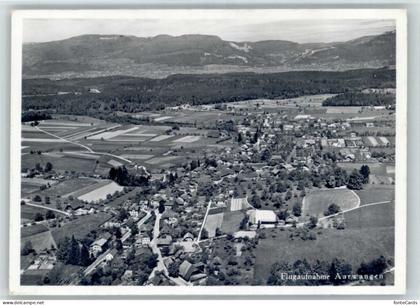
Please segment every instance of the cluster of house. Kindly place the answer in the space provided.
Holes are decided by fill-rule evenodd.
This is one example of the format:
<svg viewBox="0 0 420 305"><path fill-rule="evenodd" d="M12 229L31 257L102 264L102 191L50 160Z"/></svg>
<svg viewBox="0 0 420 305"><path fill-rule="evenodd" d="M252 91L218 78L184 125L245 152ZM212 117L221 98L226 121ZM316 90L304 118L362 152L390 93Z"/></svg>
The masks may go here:
<svg viewBox="0 0 420 305"><path fill-rule="evenodd" d="M36 257L32 263L27 269L28 270L49 270L53 269L55 265L57 260L55 255L53 252L41 251Z"/></svg>

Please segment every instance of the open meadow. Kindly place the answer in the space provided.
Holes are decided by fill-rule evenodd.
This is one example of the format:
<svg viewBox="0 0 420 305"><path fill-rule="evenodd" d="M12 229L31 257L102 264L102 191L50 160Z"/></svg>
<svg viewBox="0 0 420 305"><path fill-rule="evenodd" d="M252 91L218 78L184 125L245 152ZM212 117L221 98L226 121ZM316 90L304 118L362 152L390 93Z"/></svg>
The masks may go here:
<svg viewBox="0 0 420 305"><path fill-rule="evenodd" d="M311 192L305 196L303 200L302 206L303 215L308 216L313 216L322 217L324 213L328 208L331 204L335 204L339 206L342 211L350 209L356 207L360 204L360 199L354 191L346 189L325 189L321 190L316 190Z"/></svg>

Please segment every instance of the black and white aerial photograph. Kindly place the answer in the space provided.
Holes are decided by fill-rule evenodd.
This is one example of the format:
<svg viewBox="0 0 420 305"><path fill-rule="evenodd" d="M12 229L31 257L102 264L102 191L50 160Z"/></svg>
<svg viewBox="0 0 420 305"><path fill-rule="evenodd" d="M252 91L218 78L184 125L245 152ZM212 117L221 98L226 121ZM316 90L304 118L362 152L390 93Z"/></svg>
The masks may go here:
<svg viewBox="0 0 420 305"><path fill-rule="evenodd" d="M405 110L404 85L396 77L406 69L399 58L406 51L399 41L406 29L397 23L406 16L399 10L324 11L320 10L197 10L111 11L53 12L24 12L16 17L14 51L17 83L15 135L14 158L16 191L11 202L15 251L14 287L50 293L89 286L91 291L144 292L157 286L154 291L225 291L283 293L324 293L368 291L382 293L404 285L405 257L395 253L405 249L404 215L397 213L405 211L404 114L399 117L399 109Z"/></svg>

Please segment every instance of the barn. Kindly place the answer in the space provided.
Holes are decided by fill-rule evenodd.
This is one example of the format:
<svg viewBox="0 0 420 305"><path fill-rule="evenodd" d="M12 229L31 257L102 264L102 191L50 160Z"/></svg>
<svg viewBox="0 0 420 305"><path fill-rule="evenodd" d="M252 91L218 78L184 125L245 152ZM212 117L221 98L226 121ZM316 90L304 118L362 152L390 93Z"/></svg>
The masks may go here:
<svg viewBox="0 0 420 305"><path fill-rule="evenodd" d="M273 227L277 224L278 220L276 215L273 211L269 210L258 210L254 209L256 210L251 210L246 213L249 215L249 220L252 225L254 225L266 228Z"/></svg>

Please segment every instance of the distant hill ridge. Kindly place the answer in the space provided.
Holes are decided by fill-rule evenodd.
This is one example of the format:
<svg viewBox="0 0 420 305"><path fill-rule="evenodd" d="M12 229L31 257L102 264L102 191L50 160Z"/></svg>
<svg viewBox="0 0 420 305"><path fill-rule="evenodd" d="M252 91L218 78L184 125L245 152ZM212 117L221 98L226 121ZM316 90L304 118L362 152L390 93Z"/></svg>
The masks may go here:
<svg viewBox="0 0 420 305"><path fill-rule="evenodd" d="M23 78L33 78L44 77L54 79L122 75L155 78L162 78L172 74L242 72L270 73L297 70L328 70L339 71L363 68L377 68L395 65L396 46L395 41L395 30L380 35L366 36L344 42L322 43L299 43L281 40L269 40L253 42L240 42L226 41L217 36L207 35L184 35L180 36L160 35L150 38L120 35L82 35L58 41L35 43L23 44Z"/></svg>

